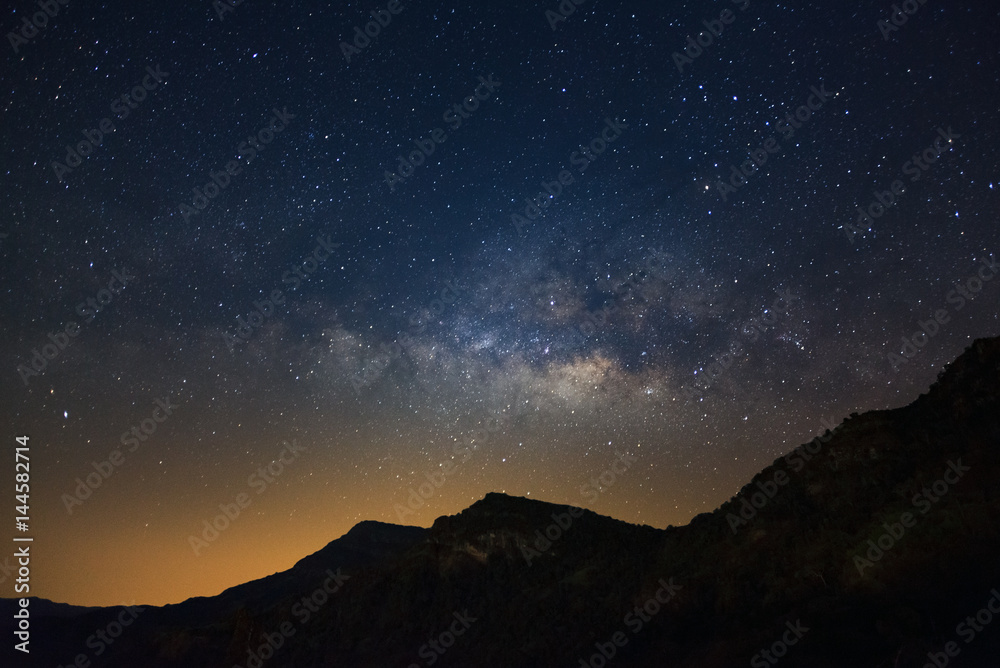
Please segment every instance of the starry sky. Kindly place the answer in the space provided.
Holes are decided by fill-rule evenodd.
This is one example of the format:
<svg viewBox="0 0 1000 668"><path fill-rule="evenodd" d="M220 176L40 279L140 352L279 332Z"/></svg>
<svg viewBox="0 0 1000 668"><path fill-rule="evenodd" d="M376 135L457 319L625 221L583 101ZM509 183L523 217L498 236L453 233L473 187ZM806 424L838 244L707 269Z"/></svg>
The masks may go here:
<svg viewBox="0 0 1000 668"><path fill-rule="evenodd" d="M928 2L893 22L892 3L867 1L841 7L748 1L585 3L529 2L393 2L177 3L69 2L35 31L23 25L39 7L19 0L5 11L0 91L0 333L4 443L30 435L34 595L79 605L166 604L281 571L366 519L427 526L494 491L585 507L635 524L679 525L729 499L763 466L853 413L908 404L976 337L996 335L1000 282L981 282L998 250L998 57L995 38L1000 10L989 3ZM3 499L13 497L13 467L0 477ZM4 596L12 596L12 576L0 570ZM205 521L229 525L206 539Z"/></svg>

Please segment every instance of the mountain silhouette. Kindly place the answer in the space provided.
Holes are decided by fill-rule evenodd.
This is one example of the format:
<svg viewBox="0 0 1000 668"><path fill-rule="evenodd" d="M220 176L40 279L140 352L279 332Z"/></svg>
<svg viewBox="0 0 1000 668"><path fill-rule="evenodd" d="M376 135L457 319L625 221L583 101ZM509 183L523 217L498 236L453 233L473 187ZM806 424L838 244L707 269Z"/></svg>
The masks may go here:
<svg viewBox="0 0 1000 668"><path fill-rule="evenodd" d="M492 493L456 515L438 518L430 529L365 522L282 573L234 587L216 596L145 609L99 657L87 641L96 632L130 613L122 608L78 608L32 598L32 654L7 665L68 666L83 652L96 667L397 667L530 668L605 666L726 668L735 666L844 667L1000 666L1000 338L978 340L942 372L931 390L906 407L855 415L761 471L732 499L681 527L636 526L574 507ZM9 620L17 603L4 598L0 611Z"/></svg>

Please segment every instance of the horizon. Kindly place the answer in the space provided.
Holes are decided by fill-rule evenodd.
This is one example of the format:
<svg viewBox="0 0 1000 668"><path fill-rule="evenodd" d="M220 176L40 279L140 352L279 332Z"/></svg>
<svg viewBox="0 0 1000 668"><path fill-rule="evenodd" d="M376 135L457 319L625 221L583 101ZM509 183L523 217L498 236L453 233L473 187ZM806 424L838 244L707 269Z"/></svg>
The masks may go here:
<svg viewBox="0 0 1000 668"><path fill-rule="evenodd" d="M689 526L695 516L705 513L714 513L729 501L735 499L739 490L750 484L751 479L781 461L799 448L819 438L828 427L827 422L814 437L783 453L751 475L734 491L732 496L724 500L716 507L692 516L682 523L657 526L642 522L637 522L594 511L584 505L534 498L529 495L518 495L496 490L485 492L483 496L466 506L453 511L439 515L430 520L428 524L404 524L396 522L373 519L361 519L335 538L330 539L315 550L299 556L287 566L271 572L263 573L249 579L231 583L212 593L197 593L179 600L155 603L132 601L131 605L160 607L179 604L194 598L209 598L217 596L232 588L280 573L288 571L302 559L315 554L332 543L343 538L360 525L370 523L398 527L414 527L429 530L437 519L444 517L452 517L484 501L490 495L494 494L516 499L534 501L547 505L562 507L576 507L635 526L646 526L661 531L671 528L683 528ZM124 604L94 605L44 599L54 603L79 607L117 607ZM921 393L911 401L901 405L863 411L860 415L872 412L901 408L909 405L925 392ZM838 427L852 416L846 416L834 423L834 428ZM1000 338L1000 334L986 339Z"/></svg>

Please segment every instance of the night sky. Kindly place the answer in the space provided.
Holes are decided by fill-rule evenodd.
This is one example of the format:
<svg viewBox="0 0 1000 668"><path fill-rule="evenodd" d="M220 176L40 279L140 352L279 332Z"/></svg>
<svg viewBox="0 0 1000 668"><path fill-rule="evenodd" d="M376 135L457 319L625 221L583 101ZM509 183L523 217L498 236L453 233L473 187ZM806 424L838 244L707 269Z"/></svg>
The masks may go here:
<svg viewBox="0 0 1000 668"><path fill-rule="evenodd" d="M903 2L916 13L896 15L890 2L805 7L752 1L610 3L538 2L289 2L87 3L70 0L29 39L16 36L38 5L18 0L4 13L0 108L0 327L4 448L24 433L31 438L32 595L80 605L175 603L282 570L367 519L427 526L494 491L577 505L633 523L682 525L733 496L762 466L853 413L908 404L975 338L1000 334L991 255L998 252L998 8L991 3ZM3 499L13 498L13 465L0 475Z"/></svg>

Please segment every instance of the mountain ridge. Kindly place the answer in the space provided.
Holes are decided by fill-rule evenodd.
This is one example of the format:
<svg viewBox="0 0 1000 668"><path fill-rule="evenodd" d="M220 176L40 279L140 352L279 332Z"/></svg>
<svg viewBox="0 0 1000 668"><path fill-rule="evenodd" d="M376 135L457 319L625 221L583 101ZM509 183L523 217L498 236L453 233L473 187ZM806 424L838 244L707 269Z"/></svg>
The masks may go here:
<svg viewBox="0 0 1000 668"><path fill-rule="evenodd" d="M923 666L926 656L954 638L950 630L1000 584L1000 536L995 519L1000 503L1000 338L977 340L941 373L929 390L904 407L855 414L761 470L732 498L683 526L659 528L631 524L573 506L491 492L456 515L438 517L429 529L365 521L284 572L231 588L216 597L197 598L144 613L137 632L125 635L108 656L107 666L241 666L287 622L294 631L265 664L273 667L419 665L433 655L435 665L493 667L587 664L614 633L625 633L626 643L614 651L619 665L701 667L744 665L791 623L811 629L783 662L783 666ZM53 662L68 660L84 635L119 608L60 609L60 615L41 616L38 634L60 634L66 641L48 655ZM999 627L963 650L961 665L977 666L1000 653ZM460 618L468 624L454 648L440 654L427 643ZM677 592L637 629L625 621L669 586ZM315 593L341 568L344 582L326 597ZM301 602L312 593L325 601L307 616ZM2 614L11 601L0 600Z"/></svg>

